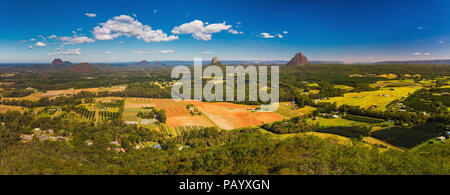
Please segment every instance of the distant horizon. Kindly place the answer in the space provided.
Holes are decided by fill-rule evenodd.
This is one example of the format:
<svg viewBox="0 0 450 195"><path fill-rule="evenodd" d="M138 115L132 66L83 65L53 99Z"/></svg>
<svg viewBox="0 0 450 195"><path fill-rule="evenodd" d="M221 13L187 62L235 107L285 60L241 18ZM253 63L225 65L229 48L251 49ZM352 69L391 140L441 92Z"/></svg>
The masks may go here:
<svg viewBox="0 0 450 195"><path fill-rule="evenodd" d="M450 62L450 58L446 58L444 59L438 59L416 60L386 60L382 61L360 62L348 62L336 60L309 60L313 65L315 61L316 62L340 62L335 64L371 64L385 62L410 62L419 61L423 62L430 61L444 61L449 60ZM95 61L89 62L91 61L71 61L65 60L61 58L57 58L67 62L65 61L75 64L83 63L98 64L104 63L107 64L136 63L144 61L151 62L193 62L193 60L145 60L123 61L113 61L109 62ZM219 61L224 62L231 62L235 61L240 62L269 62L273 61L282 62L288 62L291 60L279 60L275 59L269 60L241 60L227 59L223 60L219 58ZM49 61L51 62L0 62L0 65L23 65L44 64L50 64L53 62ZM208 62L212 60L203 59L203 62Z"/></svg>

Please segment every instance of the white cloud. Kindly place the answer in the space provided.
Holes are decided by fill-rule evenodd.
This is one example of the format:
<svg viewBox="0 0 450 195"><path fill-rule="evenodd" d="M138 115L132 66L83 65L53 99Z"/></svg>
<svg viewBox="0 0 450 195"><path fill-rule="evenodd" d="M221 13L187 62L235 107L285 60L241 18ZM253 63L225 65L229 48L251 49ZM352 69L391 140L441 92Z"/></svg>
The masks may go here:
<svg viewBox="0 0 450 195"><path fill-rule="evenodd" d="M91 38L89 38L85 36L83 36L79 37L75 35L72 37L60 37L59 40L63 41L63 44L79 44L95 42L95 40Z"/></svg>
<svg viewBox="0 0 450 195"><path fill-rule="evenodd" d="M420 55L422 54L418 52L414 52L414 53L411 54L413 55Z"/></svg>
<svg viewBox="0 0 450 195"><path fill-rule="evenodd" d="M31 45L27 47L30 49L33 49L33 46Z"/></svg>
<svg viewBox="0 0 450 195"><path fill-rule="evenodd" d="M245 34L241 31L238 31L233 29L229 29L228 32L232 34Z"/></svg>
<svg viewBox="0 0 450 195"><path fill-rule="evenodd" d="M153 49L149 50L137 50L133 51L133 53L138 54L146 54L159 53L163 54L172 53L175 51L173 50L160 50Z"/></svg>
<svg viewBox="0 0 450 195"><path fill-rule="evenodd" d="M227 24L225 22L221 23L217 23L211 24L204 26L204 23L200 20L195 20L191 22L183 24L179 26L174 27L171 32L174 34L192 34L192 37L198 40L202 40L206 41L211 40L212 36L213 33L217 33L229 29L233 26L229 25L225 25Z"/></svg>
<svg viewBox="0 0 450 195"><path fill-rule="evenodd" d="M77 28L77 31L82 31L82 28Z"/></svg>
<svg viewBox="0 0 450 195"><path fill-rule="evenodd" d="M283 31L283 34L288 34L288 31Z"/></svg>
<svg viewBox="0 0 450 195"><path fill-rule="evenodd" d="M205 51L201 53L204 55L210 55L214 53L209 51Z"/></svg>
<svg viewBox="0 0 450 195"><path fill-rule="evenodd" d="M38 35L38 37L45 41L47 40L44 36L40 35Z"/></svg>
<svg viewBox="0 0 450 195"><path fill-rule="evenodd" d="M419 30L423 30L427 28L428 27L418 26L417 29Z"/></svg>
<svg viewBox="0 0 450 195"><path fill-rule="evenodd" d="M58 48L56 52L52 53L49 53L48 56L63 55L81 55L81 49L79 48L73 49L69 49L65 50L60 48Z"/></svg>
<svg viewBox="0 0 450 195"><path fill-rule="evenodd" d="M439 40L440 45L441 44L444 44L446 42L442 40Z"/></svg>
<svg viewBox="0 0 450 195"><path fill-rule="evenodd" d="M93 33L96 39L101 40L112 40L118 37L122 36L131 37L133 36L146 42L153 42L170 41L178 39L178 36L171 35L169 36L161 30L153 30L149 25L144 25L140 22L132 17L125 15L121 15L108 20L106 23L100 23L101 26L97 26L93 29Z"/></svg>
<svg viewBox="0 0 450 195"><path fill-rule="evenodd" d="M283 38L283 35L279 34L277 34L275 35L279 38Z"/></svg>
<svg viewBox="0 0 450 195"><path fill-rule="evenodd" d="M32 42L37 41L35 38L32 38L28 41Z"/></svg>
<svg viewBox="0 0 450 195"><path fill-rule="evenodd" d="M38 42L33 46L36 47L46 47L46 44L42 42Z"/></svg>
<svg viewBox="0 0 450 195"><path fill-rule="evenodd" d="M426 56L432 55L429 53L424 53L425 57Z"/></svg>
<svg viewBox="0 0 450 195"><path fill-rule="evenodd" d="M47 38L51 39L56 39L58 37L56 35L52 35Z"/></svg>
<svg viewBox="0 0 450 195"><path fill-rule="evenodd" d="M274 38L275 36L268 34L270 33L262 32L264 33L260 33L260 36L267 39L268 38Z"/></svg>
<svg viewBox="0 0 450 195"><path fill-rule="evenodd" d="M92 18L96 17L97 15L94 13L85 13L86 16Z"/></svg>
<svg viewBox="0 0 450 195"><path fill-rule="evenodd" d="M137 18L137 15L134 13L131 15L135 18Z"/></svg>
<svg viewBox="0 0 450 195"><path fill-rule="evenodd" d="M109 54L108 55L112 53L113 52L107 51L106 50L105 54Z"/></svg>

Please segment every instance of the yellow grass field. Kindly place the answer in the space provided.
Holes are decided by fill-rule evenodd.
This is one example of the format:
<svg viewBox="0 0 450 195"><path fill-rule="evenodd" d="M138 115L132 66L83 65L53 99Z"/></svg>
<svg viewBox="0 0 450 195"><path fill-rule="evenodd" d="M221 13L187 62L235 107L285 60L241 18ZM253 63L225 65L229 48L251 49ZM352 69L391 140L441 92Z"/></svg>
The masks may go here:
<svg viewBox="0 0 450 195"><path fill-rule="evenodd" d="M298 116L302 116L306 114L306 115L312 113L316 108L308 106L303 107L303 108L293 110L291 109L295 106L292 104L289 103L291 102L281 102L277 111L275 112L286 118L292 118Z"/></svg>
<svg viewBox="0 0 450 195"><path fill-rule="evenodd" d="M375 83L368 85L371 87L384 87L388 85L405 86L418 86L419 84L414 83L414 80L406 79L408 80L396 80L382 81L378 81Z"/></svg>
<svg viewBox="0 0 450 195"><path fill-rule="evenodd" d="M309 83L307 84L306 85L306 86L311 87L319 87L319 84L315 83Z"/></svg>
<svg viewBox="0 0 450 195"><path fill-rule="evenodd" d="M14 106L4 105L0 105L0 113L6 113L8 111L20 111L22 113L24 112L26 108L24 108L20 106Z"/></svg>
<svg viewBox="0 0 450 195"><path fill-rule="evenodd" d="M421 88L418 86L411 86L409 87L395 87L390 90L392 88L383 88L379 90L375 91L368 91L357 93L348 93L344 94L344 97L334 97L327 100L321 100L321 102L336 102L338 106L342 105L359 106L362 108L367 108L373 105L377 105L376 110L384 111L386 106L391 102L395 100L407 97L409 93L412 93Z"/></svg>
<svg viewBox="0 0 450 195"><path fill-rule="evenodd" d="M382 74L377 77L379 77L391 79L393 79L397 78L397 75L393 74Z"/></svg>
<svg viewBox="0 0 450 195"><path fill-rule="evenodd" d="M346 90L352 90L353 88L353 87L345 85L334 85L334 89L335 88Z"/></svg>

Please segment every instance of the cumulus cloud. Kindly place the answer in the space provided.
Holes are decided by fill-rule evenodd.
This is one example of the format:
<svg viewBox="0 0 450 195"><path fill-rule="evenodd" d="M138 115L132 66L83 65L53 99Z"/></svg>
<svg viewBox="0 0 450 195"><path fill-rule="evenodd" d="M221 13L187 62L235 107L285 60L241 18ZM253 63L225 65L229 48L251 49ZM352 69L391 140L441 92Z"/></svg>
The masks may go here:
<svg viewBox="0 0 450 195"><path fill-rule="evenodd" d="M160 50L153 49L149 50L137 50L133 51L133 53L138 54L148 54L159 53L163 54L172 53L175 51L173 50Z"/></svg>
<svg viewBox="0 0 450 195"><path fill-rule="evenodd" d="M101 26L97 26L93 29L93 33L96 39L101 40L112 40L118 37L122 36L131 37L135 37L146 42L153 42L170 41L178 39L178 36L171 35L169 36L161 30L153 30L150 26L141 24L142 23L127 15L121 15L108 20L106 23L100 23Z"/></svg>
<svg viewBox="0 0 450 195"><path fill-rule="evenodd" d="M422 54L418 52L414 52L414 53L411 54L413 55L420 55Z"/></svg>
<svg viewBox="0 0 450 195"><path fill-rule="evenodd" d="M283 35L279 34L277 34L275 35L279 38L283 38Z"/></svg>
<svg viewBox="0 0 450 195"><path fill-rule="evenodd" d="M65 50L61 48L59 48L53 53L49 53L48 56L63 55L81 55L81 49L79 48L73 49L69 49Z"/></svg>
<svg viewBox="0 0 450 195"><path fill-rule="evenodd" d="M28 41L32 42L37 41L35 38L32 38Z"/></svg>
<svg viewBox="0 0 450 195"><path fill-rule="evenodd" d="M283 31L283 34L288 34L288 31Z"/></svg>
<svg viewBox="0 0 450 195"><path fill-rule="evenodd" d="M85 13L86 16L92 18L96 17L97 15L94 13Z"/></svg>
<svg viewBox="0 0 450 195"><path fill-rule="evenodd" d="M177 26L173 28L171 32L174 34L192 34L192 37L198 40L202 40L206 41L211 40L212 36L213 33L217 33L229 29L233 26L229 25L228 24L227 26L225 22L221 23L208 24L206 27L202 20L194 20L194 21Z"/></svg>
<svg viewBox="0 0 450 195"><path fill-rule="evenodd" d="M31 45L27 47L30 49L33 49L33 46Z"/></svg>
<svg viewBox="0 0 450 195"><path fill-rule="evenodd" d="M95 40L91 38L84 36L79 37L75 35L73 37L69 37L65 36L66 37L60 37L59 40L64 42L62 43L64 44L77 44L90 43L95 42Z"/></svg>
<svg viewBox="0 0 450 195"><path fill-rule="evenodd" d="M260 36L267 39L268 38L274 38L275 36L268 34L270 33L262 32L264 33L260 33Z"/></svg>
<svg viewBox="0 0 450 195"><path fill-rule="evenodd" d="M52 35L47 38L51 39L56 39L58 37L56 35Z"/></svg>
<svg viewBox="0 0 450 195"><path fill-rule="evenodd" d="M33 46L36 47L46 47L46 44L42 42L38 42Z"/></svg>
<svg viewBox="0 0 450 195"><path fill-rule="evenodd" d="M429 53L424 53L425 57L426 56L432 55Z"/></svg>

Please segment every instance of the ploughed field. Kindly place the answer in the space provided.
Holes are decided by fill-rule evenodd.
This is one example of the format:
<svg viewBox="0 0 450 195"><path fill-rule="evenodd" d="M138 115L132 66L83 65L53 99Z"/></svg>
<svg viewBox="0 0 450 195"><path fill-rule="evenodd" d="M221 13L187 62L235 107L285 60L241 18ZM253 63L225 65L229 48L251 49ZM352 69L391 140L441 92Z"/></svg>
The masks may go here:
<svg viewBox="0 0 450 195"><path fill-rule="evenodd" d="M203 115L198 115L192 116L188 110L186 109L187 103L183 101L175 101L171 99L165 99L143 98L125 98L125 107L123 115L125 117L124 120L133 121L135 120L137 123L137 116L138 110L147 107L154 107L165 111L167 118L166 123L171 127L197 126L206 127L214 126L214 124L210 121Z"/></svg>
<svg viewBox="0 0 450 195"><path fill-rule="evenodd" d="M251 126L255 126L276 121L284 119L281 115L273 112L254 112L251 110L256 108L256 106L252 106L235 104L226 102L214 103L194 101L186 101L192 104L203 113L206 117L212 121L220 128L230 130L228 129L233 129Z"/></svg>
<svg viewBox="0 0 450 195"><path fill-rule="evenodd" d="M214 103L194 101L177 101L170 99L138 98L125 98L125 107L123 116L130 116L125 119L128 120L130 119L137 120L137 118L133 119L131 116L137 113L136 109L141 109L147 107L155 107L164 110L166 114L168 127L205 127L216 126L222 129L233 129L259 125L284 119L282 115L270 112L255 112L251 111L257 107L255 106L239 105L237 104L221 102L222 103ZM186 107L188 104L192 104L202 114L193 116Z"/></svg>

